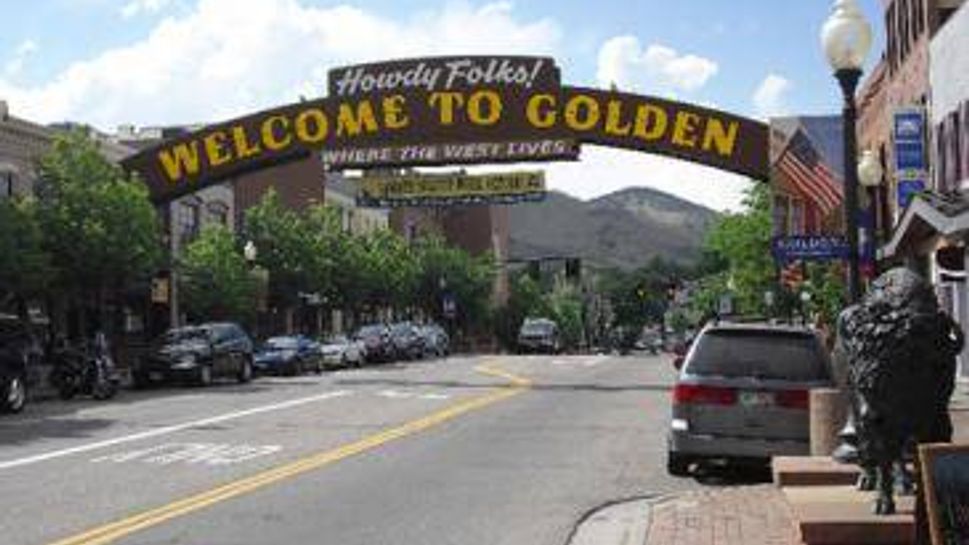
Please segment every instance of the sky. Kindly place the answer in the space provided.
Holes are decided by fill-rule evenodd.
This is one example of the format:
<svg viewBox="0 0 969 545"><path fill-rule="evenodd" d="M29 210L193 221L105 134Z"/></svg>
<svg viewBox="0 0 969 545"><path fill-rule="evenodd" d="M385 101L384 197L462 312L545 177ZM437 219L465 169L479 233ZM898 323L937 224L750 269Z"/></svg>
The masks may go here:
<svg viewBox="0 0 969 545"><path fill-rule="evenodd" d="M564 84L597 86L697 103L764 120L772 116L839 113L841 96L819 46L819 29L831 10L829 0L613 0L579 1L557 0L384 0L336 2L321 0L0 0L0 100L7 100L12 115L43 123L70 120L113 132L120 123L141 126L210 123L325 93L327 69L343 64L417 56L463 54L551 55L558 61ZM739 209L743 190L752 182L742 177L675 159L584 145L581 162L546 165L548 186L586 200L629 186L650 186L720 211ZM880 0L858 0L876 34L868 67L876 61L884 42Z"/></svg>

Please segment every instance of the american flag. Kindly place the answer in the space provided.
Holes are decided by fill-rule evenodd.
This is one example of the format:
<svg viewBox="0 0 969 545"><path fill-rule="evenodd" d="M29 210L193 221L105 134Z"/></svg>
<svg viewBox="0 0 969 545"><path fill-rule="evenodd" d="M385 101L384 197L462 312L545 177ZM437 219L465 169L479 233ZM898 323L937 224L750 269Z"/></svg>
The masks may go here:
<svg viewBox="0 0 969 545"><path fill-rule="evenodd" d="M826 166L811 142L800 128L798 129L788 143L777 162L777 167L785 176L805 197L815 203L823 215L828 215L839 206L843 197L843 190L841 185L835 178L830 169Z"/></svg>

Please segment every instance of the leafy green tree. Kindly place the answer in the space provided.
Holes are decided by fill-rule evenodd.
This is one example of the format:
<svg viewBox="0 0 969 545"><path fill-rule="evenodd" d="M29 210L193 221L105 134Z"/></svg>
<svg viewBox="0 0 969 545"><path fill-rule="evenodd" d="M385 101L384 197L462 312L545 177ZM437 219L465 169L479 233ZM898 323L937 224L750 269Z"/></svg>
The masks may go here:
<svg viewBox="0 0 969 545"><path fill-rule="evenodd" d="M413 247L418 263L418 272L416 280L416 298L426 313L439 321L443 319L442 303L446 295L452 296L457 304L457 319L460 325L481 324L487 316L488 303L494 278L494 268L491 260L488 256L474 257L464 250L447 244L444 240L438 237L428 237L417 242Z"/></svg>
<svg viewBox="0 0 969 545"><path fill-rule="evenodd" d="M506 305L495 313L495 330L500 342L506 347L514 348L517 341L518 330L525 318L534 317L552 317L552 308L543 293L540 284L533 279L527 274L522 273L511 276L510 281L509 297Z"/></svg>
<svg viewBox="0 0 969 545"><path fill-rule="evenodd" d="M183 303L189 315L196 321L221 320L231 319L245 322L251 318L255 310L255 284L246 261L232 233L220 224L205 227L201 234L185 248L178 264L180 287Z"/></svg>
<svg viewBox="0 0 969 545"><path fill-rule="evenodd" d="M756 184L747 190L743 203L745 211L724 216L709 232L705 241L705 249L727 264L727 282L734 297L736 311L744 313L765 314L763 293L774 287L775 268L770 251L770 242L772 231L770 188L765 184Z"/></svg>
<svg viewBox="0 0 969 545"><path fill-rule="evenodd" d="M564 347L573 349L581 345L583 339L583 308L581 294L572 285L565 283L558 283L548 297L548 303L551 308L553 318L559 326L560 336Z"/></svg>
<svg viewBox="0 0 969 545"><path fill-rule="evenodd" d="M299 301L299 292L310 292L319 279L314 277L316 266L308 222L298 213L284 206L275 190L270 189L256 205L246 211L243 233L246 240L251 240L257 248L257 264L269 272L268 296L272 306L286 309L294 307Z"/></svg>
<svg viewBox="0 0 969 545"><path fill-rule="evenodd" d="M50 257L43 249L43 236L36 214L36 202L32 200L7 199L0 201L0 306L4 306L3 301L9 298L14 300L19 306L23 306L27 300L42 295L52 273L50 266Z"/></svg>
<svg viewBox="0 0 969 545"><path fill-rule="evenodd" d="M99 313L105 296L110 292L123 290L136 281L145 281L157 269L162 255L159 222L144 185L104 158L98 150L98 143L82 132L75 132L55 141L51 150L41 158L39 165L38 200L38 217L43 235L43 247L51 257L55 286L76 302L93 303Z"/></svg>

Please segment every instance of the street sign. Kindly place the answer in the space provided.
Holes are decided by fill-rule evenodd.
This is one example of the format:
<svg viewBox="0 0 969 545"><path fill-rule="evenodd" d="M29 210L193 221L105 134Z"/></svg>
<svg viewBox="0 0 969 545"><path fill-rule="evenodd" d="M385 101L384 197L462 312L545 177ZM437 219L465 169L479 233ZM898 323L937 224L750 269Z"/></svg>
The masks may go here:
<svg viewBox="0 0 969 545"><path fill-rule="evenodd" d="M925 182L920 178L915 179L898 179L897 190L898 205L900 209L905 209L909 204L915 195L925 190Z"/></svg>
<svg viewBox="0 0 969 545"><path fill-rule="evenodd" d="M903 108L895 112L893 122L893 129L896 173L900 178L907 174L907 178L920 175L926 170L925 157L925 122L922 108Z"/></svg>
<svg viewBox="0 0 969 545"><path fill-rule="evenodd" d="M850 249L848 243L843 237L829 236L811 236L773 237L771 247L774 260L780 263L786 263L797 260L819 261L845 259L850 255Z"/></svg>

